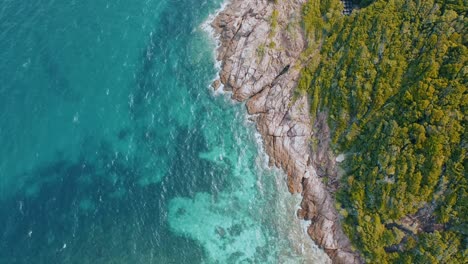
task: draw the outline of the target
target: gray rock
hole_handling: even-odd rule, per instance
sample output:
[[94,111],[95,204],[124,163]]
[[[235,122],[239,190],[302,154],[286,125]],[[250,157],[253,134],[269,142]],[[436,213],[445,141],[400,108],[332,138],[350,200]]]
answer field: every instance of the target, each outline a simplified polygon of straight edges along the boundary
[[218,79],[217,79],[212,83],[212,87],[214,91],[217,91],[221,85],[221,81]]

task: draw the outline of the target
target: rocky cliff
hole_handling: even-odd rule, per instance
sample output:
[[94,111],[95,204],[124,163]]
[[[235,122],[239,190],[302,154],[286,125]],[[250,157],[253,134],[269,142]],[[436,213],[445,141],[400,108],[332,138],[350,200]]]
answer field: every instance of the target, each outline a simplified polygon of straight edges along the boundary
[[[326,135],[328,129],[324,118],[315,118],[316,124],[312,124],[307,97],[293,96],[302,65],[299,58],[306,45],[300,24],[301,7],[305,0],[268,1],[264,0],[231,0],[224,10],[217,15],[212,24],[220,43],[217,53],[218,59],[222,64],[219,78],[226,90],[231,90],[233,99],[246,102],[248,111],[255,119],[258,130],[262,136],[265,148],[270,158],[270,164],[282,168],[287,174],[290,193],[301,193],[303,197],[301,208],[298,212],[298,216],[312,222],[307,231],[311,237],[330,257],[334,263],[361,263],[358,255],[351,250],[350,242],[343,232],[332,196],[315,169],[317,164],[326,164],[324,171],[333,169],[334,162],[328,155]],[[317,149],[312,154],[310,140],[314,137],[322,139]],[[322,133],[324,135],[315,135],[313,131]],[[318,129],[313,130],[313,125]]]

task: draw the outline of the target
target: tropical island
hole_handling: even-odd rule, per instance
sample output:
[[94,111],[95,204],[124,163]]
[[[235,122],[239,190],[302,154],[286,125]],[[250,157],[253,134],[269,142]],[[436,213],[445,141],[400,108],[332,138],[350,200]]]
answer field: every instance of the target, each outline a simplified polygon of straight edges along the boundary
[[357,1],[344,3],[338,0],[312,1],[233,1],[216,17],[213,25],[220,39],[217,58],[222,62],[220,80],[226,90],[232,90],[234,100],[246,101],[248,111],[255,119],[271,164],[284,169],[288,176],[288,186],[291,193],[301,193],[303,198],[297,217],[311,221],[307,232],[335,263],[464,263],[467,257],[467,206],[468,202],[466,165],[467,145],[466,128],[468,99],[467,84],[468,65],[466,1]]

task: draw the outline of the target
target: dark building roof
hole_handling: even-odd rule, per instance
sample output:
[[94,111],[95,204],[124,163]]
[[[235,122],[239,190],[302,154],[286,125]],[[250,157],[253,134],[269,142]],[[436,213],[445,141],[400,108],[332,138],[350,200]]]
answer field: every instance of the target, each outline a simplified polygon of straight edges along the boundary
[[342,4],[343,2],[344,8],[342,13],[345,15],[347,15],[351,14],[351,13],[353,9],[353,4],[352,0],[341,0]]

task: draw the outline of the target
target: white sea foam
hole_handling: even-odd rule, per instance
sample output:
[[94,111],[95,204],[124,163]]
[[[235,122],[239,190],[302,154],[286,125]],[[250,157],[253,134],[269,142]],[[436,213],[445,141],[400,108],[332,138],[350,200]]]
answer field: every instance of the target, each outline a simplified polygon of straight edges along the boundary
[[[224,1],[221,5],[219,9],[218,9],[212,14],[202,23],[200,27],[204,31],[208,34],[209,38],[215,45],[212,56],[213,56],[214,64],[217,73],[210,83],[212,83],[219,80],[219,72],[221,71],[222,61],[217,59],[217,51],[221,44],[220,40],[212,26],[214,20],[219,14],[221,12],[226,8],[230,1]],[[222,95],[226,93],[224,89],[224,84],[221,83],[219,88],[212,93],[215,95]],[[210,85],[209,89],[213,91],[212,87]]]
[[[229,1],[224,1],[221,5],[219,9],[218,9],[205,20],[201,25],[201,29],[202,29],[206,32],[207,32],[210,37],[210,39],[214,41],[216,44],[216,48],[220,47],[220,43],[219,36],[216,36],[216,33],[211,25],[216,17],[226,8],[229,3]],[[215,52],[216,54],[216,49]]]

